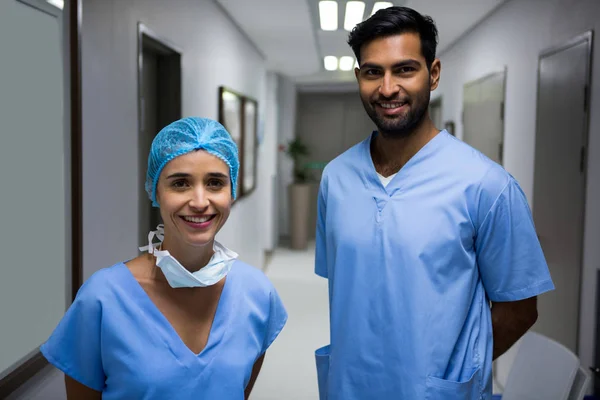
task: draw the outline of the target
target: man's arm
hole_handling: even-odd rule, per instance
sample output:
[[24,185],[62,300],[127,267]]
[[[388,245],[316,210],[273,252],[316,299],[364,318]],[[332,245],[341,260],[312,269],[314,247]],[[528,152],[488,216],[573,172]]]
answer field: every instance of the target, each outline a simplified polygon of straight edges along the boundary
[[251,377],[247,386],[244,391],[245,399],[248,400],[257,378],[260,372],[262,365],[264,361],[265,354],[264,354],[258,358],[255,363],[253,367]]
[[494,360],[504,353],[522,336],[531,328],[536,321],[538,316],[537,309],[537,298],[535,296],[524,300],[507,302],[493,302],[491,312],[492,316],[493,334],[493,358]]
[[92,389],[84,385],[65,374],[65,382],[67,398],[69,400],[101,400],[102,396],[101,392]]

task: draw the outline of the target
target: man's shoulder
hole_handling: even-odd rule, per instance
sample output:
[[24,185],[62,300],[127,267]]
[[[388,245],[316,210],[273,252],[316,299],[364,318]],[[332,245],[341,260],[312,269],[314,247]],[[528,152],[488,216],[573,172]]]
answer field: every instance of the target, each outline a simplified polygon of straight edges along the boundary
[[359,162],[364,158],[364,152],[365,140],[354,145],[350,148],[334,158],[334,159],[327,164],[323,172],[323,177],[329,177],[333,175],[337,175],[342,174],[350,169],[354,169]]
[[480,151],[474,148],[468,144],[456,138],[451,136],[446,153],[448,158],[446,162],[453,167],[449,171],[456,173],[473,184],[481,185],[485,189],[496,191],[502,190],[513,177],[505,170],[503,166],[492,160]]

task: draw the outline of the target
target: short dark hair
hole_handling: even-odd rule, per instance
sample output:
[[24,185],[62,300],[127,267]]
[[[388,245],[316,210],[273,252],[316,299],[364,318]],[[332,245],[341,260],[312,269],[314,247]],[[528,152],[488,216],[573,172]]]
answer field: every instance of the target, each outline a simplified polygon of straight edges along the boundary
[[348,42],[360,65],[361,59],[360,51],[362,46],[378,38],[392,36],[410,32],[419,34],[421,43],[421,51],[426,61],[429,70],[432,64],[435,59],[438,40],[438,32],[435,23],[431,17],[423,15],[412,9],[407,7],[390,7],[385,9],[381,9],[368,19],[356,25],[349,35]]

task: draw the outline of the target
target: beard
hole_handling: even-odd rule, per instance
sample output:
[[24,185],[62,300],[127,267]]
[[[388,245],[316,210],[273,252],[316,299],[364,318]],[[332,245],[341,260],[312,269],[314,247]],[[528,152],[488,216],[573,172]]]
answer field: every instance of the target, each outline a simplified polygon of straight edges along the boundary
[[398,101],[398,99],[388,99],[379,97],[372,101],[361,96],[361,100],[368,115],[377,127],[380,134],[386,138],[405,138],[411,135],[422,122],[427,112],[430,100],[430,91],[428,87],[427,90],[421,92],[412,98],[408,97],[400,100],[405,103],[408,110],[401,114],[393,116],[389,116],[379,113],[374,103],[381,101]]

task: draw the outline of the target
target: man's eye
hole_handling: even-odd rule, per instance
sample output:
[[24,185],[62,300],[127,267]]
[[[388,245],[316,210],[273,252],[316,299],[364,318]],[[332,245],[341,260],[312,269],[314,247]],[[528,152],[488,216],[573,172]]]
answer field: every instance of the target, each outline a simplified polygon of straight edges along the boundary
[[406,66],[408,67],[403,67],[399,69],[399,72],[402,73],[407,73],[415,71],[415,69],[414,67],[410,67]]

